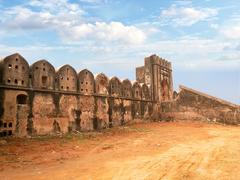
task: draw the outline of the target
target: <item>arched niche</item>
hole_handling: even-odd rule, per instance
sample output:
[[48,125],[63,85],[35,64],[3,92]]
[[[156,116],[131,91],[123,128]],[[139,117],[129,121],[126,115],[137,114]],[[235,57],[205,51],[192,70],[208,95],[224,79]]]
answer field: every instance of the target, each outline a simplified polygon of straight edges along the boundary
[[164,78],[161,82],[161,97],[162,101],[165,101],[170,99],[169,88],[169,82],[167,78]]
[[150,100],[150,92],[148,86],[144,83],[142,86],[142,99],[145,100]]
[[16,101],[17,105],[26,105],[27,103],[28,96],[24,94],[19,94],[18,96],[17,94]]
[[32,83],[32,87],[35,88],[53,89],[54,89],[55,85],[55,69],[48,61],[44,60],[40,60],[31,65],[30,70],[30,76]]
[[94,92],[94,78],[93,74],[89,70],[85,69],[81,71],[80,71],[78,75],[79,85],[79,89],[80,93],[87,94],[93,94]]
[[109,91],[109,94],[113,96],[122,96],[122,84],[120,80],[116,77],[113,77],[109,82],[109,89],[108,87]]
[[122,96],[125,97],[132,97],[132,85],[130,81],[131,80],[126,79],[122,81]]
[[95,79],[95,89],[97,94],[103,94],[107,95],[108,93],[108,88],[109,82],[108,78],[105,74],[101,73],[97,75]]
[[69,65],[64,65],[57,71],[56,75],[57,85],[57,89],[61,91],[77,91],[77,74],[74,68]]
[[133,97],[137,99],[141,99],[142,95],[142,92],[140,84],[137,82],[136,81],[133,85],[132,92],[133,90]]
[[14,54],[13,54],[4,58],[1,62],[1,80],[2,84],[8,85],[12,85],[19,86],[28,87],[29,85],[29,64],[20,54],[16,53]]

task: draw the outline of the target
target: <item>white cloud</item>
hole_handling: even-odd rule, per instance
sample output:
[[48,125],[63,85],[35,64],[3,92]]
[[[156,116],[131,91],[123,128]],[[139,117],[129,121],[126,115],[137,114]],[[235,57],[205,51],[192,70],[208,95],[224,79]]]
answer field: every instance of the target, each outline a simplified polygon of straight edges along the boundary
[[141,30],[133,25],[129,26],[125,25],[120,22],[112,22],[108,23],[102,22],[88,23],[86,18],[84,16],[84,12],[78,4],[71,3],[67,0],[31,0],[28,5],[22,6],[17,6],[4,10],[0,19],[2,20],[2,26],[6,27],[10,30],[19,30],[17,29],[26,30],[37,30],[42,29],[51,30],[57,32],[64,41],[69,42],[77,42],[83,40],[98,40],[110,42],[118,41],[120,42],[138,44],[143,42],[146,38],[146,34]]
[[172,5],[170,8],[166,9],[161,12],[160,20],[163,21],[164,24],[169,24],[175,26],[190,26],[201,21],[205,21],[212,17],[216,16],[218,13],[219,12],[215,9],[209,8],[203,8],[185,7],[179,7],[175,5]]
[[240,40],[240,24],[237,24],[233,25],[225,27],[220,31],[226,38],[234,40]]
[[91,23],[67,27],[65,28],[59,32],[64,40],[71,43],[72,41],[75,42],[82,40],[99,40],[105,42],[123,42],[133,44],[139,44],[143,42],[146,38],[146,36],[144,32],[134,26],[126,26],[119,22],[111,22],[107,24],[108,23],[102,22],[97,22],[94,24],[89,24]]

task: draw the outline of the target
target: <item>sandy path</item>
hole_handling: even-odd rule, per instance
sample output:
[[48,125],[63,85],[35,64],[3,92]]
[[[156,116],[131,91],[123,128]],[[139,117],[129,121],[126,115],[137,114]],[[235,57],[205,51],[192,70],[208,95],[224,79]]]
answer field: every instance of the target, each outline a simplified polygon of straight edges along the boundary
[[[26,166],[25,168],[7,169],[1,172],[3,179],[104,179],[126,180],[130,179],[136,180],[147,179],[236,179],[240,178],[240,128],[236,127],[228,127],[213,125],[204,125],[196,126],[195,124],[179,125],[175,123],[165,124],[159,124],[153,123],[150,125],[138,125],[133,128],[145,128],[144,130],[131,133],[126,135],[123,133],[106,138],[102,137],[91,149],[82,153],[80,157],[47,164],[42,163],[39,165]],[[71,148],[67,150],[73,151]]]

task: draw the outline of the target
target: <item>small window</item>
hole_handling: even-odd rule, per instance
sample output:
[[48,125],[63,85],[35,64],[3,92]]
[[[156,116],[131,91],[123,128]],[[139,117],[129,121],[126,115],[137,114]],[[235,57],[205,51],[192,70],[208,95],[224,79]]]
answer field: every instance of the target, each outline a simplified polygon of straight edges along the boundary
[[11,63],[10,65],[9,63],[8,68],[11,69],[12,67]]
[[34,68],[37,70],[40,68],[36,67]]
[[24,85],[24,81],[22,79],[22,85]]
[[88,89],[86,89],[86,92],[88,92]]
[[61,75],[61,80],[63,80],[63,77]]
[[27,96],[22,94],[21,94],[17,96],[17,104],[27,104]]
[[45,66],[45,63],[43,63],[43,66]]
[[7,123],[4,123],[4,128],[7,128]]
[[32,77],[30,74],[29,76],[30,80]]
[[69,80],[68,76],[67,79],[68,80]]
[[63,89],[63,86],[61,86],[61,89]]
[[84,73],[87,75],[88,73],[89,72]]
[[8,125],[8,127],[12,127],[12,124],[11,121]]
[[10,83],[11,83],[11,79],[8,79],[7,82]]
[[69,89],[68,85],[67,87],[67,91]]
[[43,68],[43,71],[45,71],[45,68]]
[[83,82],[80,83],[83,84]]
[[86,86],[88,83],[89,82],[86,82]]
[[18,84],[18,80],[16,78],[14,81],[15,84]]
[[83,91],[83,89],[80,90]]
[[18,58],[16,58],[16,61],[18,61]]
[[140,92],[136,91],[136,95],[138,98],[139,93]]
[[18,65],[17,66],[16,64],[15,69],[18,69]]

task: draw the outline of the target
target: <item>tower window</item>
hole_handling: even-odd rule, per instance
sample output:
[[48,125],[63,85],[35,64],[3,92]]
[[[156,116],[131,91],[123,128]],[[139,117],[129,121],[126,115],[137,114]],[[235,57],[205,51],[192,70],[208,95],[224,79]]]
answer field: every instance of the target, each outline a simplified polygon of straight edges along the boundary
[[45,71],[45,68],[43,68],[43,71]]
[[16,58],[16,61],[18,61],[18,58]]
[[69,89],[68,85],[67,87],[67,91]]
[[12,67],[11,63],[10,65],[9,63],[8,68],[11,69]]
[[15,69],[18,69],[18,66],[16,64]]
[[24,85],[24,81],[22,79],[22,85]]
[[18,84],[18,80],[16,78],[14,81],[15,84]]
[[8,79],[7,82],[10,83],[11,83],[11,79]]
[[11,121],[8,125],[8,127],[12,127],[12,124]]

